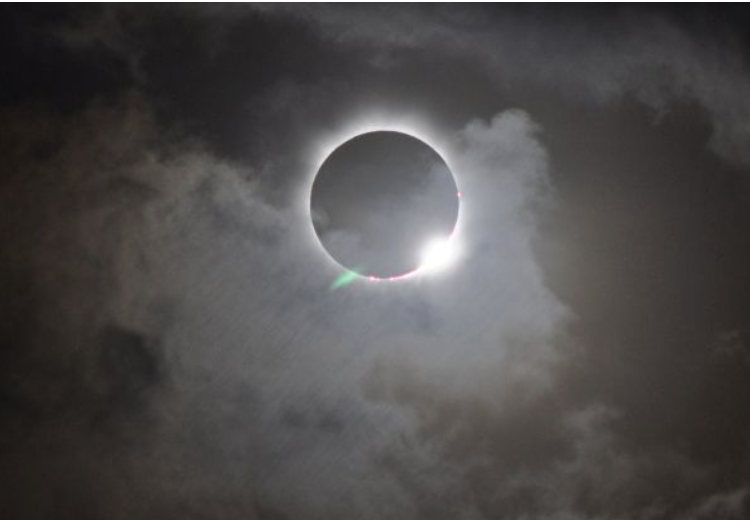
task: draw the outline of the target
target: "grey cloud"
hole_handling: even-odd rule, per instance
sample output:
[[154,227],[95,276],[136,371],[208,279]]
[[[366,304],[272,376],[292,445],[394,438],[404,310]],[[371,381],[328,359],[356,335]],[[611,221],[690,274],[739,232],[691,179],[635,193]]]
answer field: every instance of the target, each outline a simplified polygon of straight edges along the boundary
[[432,54],[438,49],[449,59],[453,57],[479,61],[500,85],[553,89],[564,92],[570,100],[588,103],[616,103],[630,94],[660,113],[673,109],[678,103],[695,103],[704,109],[712,126],[712,134],[707,144],[724,159],[742,165],[750,163],[747,144],[750,140],[747,122],[750,117],[750,72],[737,40],[739,36],[730,32],[720,37],[706,37],[702,40],[679,25],[655,13],[650,14],[624,8],[595,22],[587,18],[576,19],[574,13],[542,14],[534,10],[487,15],[479,10],[463,9],[452,6],[440,9],[425,9],[411,6],[392,11],[383,7],[336,9],[323,5],[302,10],[296,9],[285,14],[302,18],[314,26],[322,37],[346,45],[363,45],[377,55],[390,56],[387,60],[380,58],[378,62],[398,61],[403,51],[429,49]]
[[[409,52],[430,50],[431,54],[440,53],[447,59],[464,59],[483,67],[501,87],[549,89],[566,94],[567,99],[581,103],[614,104],[631,95],[655,110],[654,117],[677,108],[679,104],[694,103],[703,109],[713,129],[707,145],[723,159],[742,166],[750,163],[748,152],[750,108],[750,72],[737,35],[729,30],[721,36],[698,35],[655,11],[643,12],[625,7],[593,19],[576,18],[574,12],[519,10],[488,14],[479,9],[451,6],[427,9],[421,6],[350,6],[343,8],[320,5],[312,6],[197,7],[180,9],[171,13],[184,20],[209,19],[213,22],[196,32],[205,44],[201,49],[215,49],[225,46],[228,32],[259,12],[271,20],[291,19],[310,25],[323,39],[344,46],[352,46],[367,55],[375,66],[389,67],[409,58]],[[100,45],[129,62],[138,83],[148,83],[148,74],[139,63],[145,44],[135,37],[144,27],[129,7],[101,8],[58,30],[60,40],[73,49]],[[345,85],[330,80],[324,85],[307,85],[303,90],[288,80],[274,88],[270,103],[295,102],[302,98],[308,103],[310,90],[346,89]],[[250,108],[269,101],[267,93],[251,103]],[[158,18],[166,13],[156,10],[153,14]]]
[[[617,431],[623,418],[619,412],[602,405],[596,404],[559,415],[554,422],[557,433],[565,441],[566,449],[558,450],[551,463],[536,467],[530,466],[513,471],[499,471],[483,475],[491,489],[481,507],[486,518],[504,517],[520,520],[572,520],[617,519],[638,520],[712,518],[728,520],[742,518],[747,511],[747,487],[705,495],[706,483],[711,481],[713,468],[696,463],[676,446],[646,450],[628,445]],[[488,469],[500,466],[498,462],[483,466]]]
[[[263,161],[231,162],[197,139],[173,132],[156,120],[151,104],[135,93],[113,105],[95,101],[82,113],[56,117],[42,111],[5,112],[0,123],[0,246],[0,455],[0,480],[21,491],[1,500],[9,515],[133,518],[205,517],[277,519],[384,518],[566,520],[740,519],[748,516],[746,414],[748,348],[739,310],[704,321],[716,329],[691,377],[670,384],[668,378],[694,369],[680,342],[694,330],[680,323],[718,303],[730,284],[693,293],[658,269],[640,280],[585,276],[572,280],[603,299],[652,296],[670,283],[680,288],[660,306],[614,306],[592,317],[645,327],[633,333],[604,322],[603,343],[586,345],[586,360],[568,331],[576,313],[551,290],[533,247],[541,236],[539,217],[557,204],[544,131],[527,112],[513,109],[465,123],[473,105],[445,126],[445,150],[464,194],[460,238],[464,256],[459,265],[437,278],[395,285],[357,283],[333,293],[328,287],[340,272],[318,249],[305,214],[289,194],[308,174],[301,165],[307,137],[332,128],[371,100],[349,73],[339,77],[327,70],[310,77],[286,77],[243,98],[255,133],[241,137],[267,152]],[[472,8],[296,7],[196,8],[178,14],[206,30],[195,36],[216,54],[248,15],[296,21],[333,48],[343,49],[376,72],[404,71],[414,58],[430,51],[441,64],[472,63],[493,79],[492,97],[507,87],[562,93],[570,100],[609,108],[632,96],[654,109],[655,118],[683,103],[699,105],[713,124],[710,144],[723,158],[747,165],[748,71],[731,34],[703,39],[676,23],[647,13],[602,17],[601,24],[521,10],[488,16]],[[102,46],[130,62],[138,82],[152,81],[141,58],[146,42],[133,37],[149,21],[117,6],[57,34],[74,50]],[[569,248],[597,241],[591,265],[629,274],[595,253],[641,255],[658,267],[692,248],[664,258],[630,234],[609,251],[603,235],[652,223],[647,202],[629,200],[613,210],[628,223],[632,207],[645,210],[623,227],[602,221],[601,235],[582,232]],[[622,378],[634,402],[612,404],[601,380],[593,390],[576,379],[600,371]],[[652,316],[686,296],[707,301],[665,319],[659,330],[650,330]],[[674,246],[680,213],[665,213],[662,233]],[[643,280],[655,282],[656,290],[610,295]],[[591,191],[598,196],[621,185],[609,179]],[[658,362],[641,378],[632,376],[645,360]],[[622,199],[604,197],[590,204],[594,209]],[[676,350],[661,350],[659,342],[672,338]],[[720,240],[692,243],[719,250]],[[565,203],[592,202],[589,195]]]
[[[678,451],[666,449],[647,453],[642,451],[632,452],[622,442],[616,432],[616,412],[598,404],[563,417],[562,427],[571,445],[571,453],[539,472],[531,472],[509,484],[506,492],[512,495],[525,489],[538,494],[540,507],[539,518],[652,518],[673,517],[679,510],[681,500],[683,508],[690,493],[698,490],[706,477],[703,470]],[[534,514],[519,516],[523,518],[535,518]]]
[[[120,509],[121,516],[166,514],[180,503],[195,515],[207,508],[227,515],[283,515],[306,518],[420,516],[419,498],[450,487],[459,474],[440,474],[443,431],[426,445],[421,437],[428,411],[445,401],[484,401],[498,413],[506,406],[505,388],[519,388],[532,398],[551,383],[555,337],[563,331],[565,308],[546,290],[529,245],[534,226],[529,204],[546,179],[545,157],[528,116],[516,111],[468,125],[454,145],[468,203],[465,263],[436,284],[427,279],[412,286],[385,288],[360,284],[334,294],[326,290],[335,274],[300,219],[305,212],[268,203],[250,169],[222,161],[196,143],[163,137],[144,103],[133,97],[117,106],[98,105],[68,120],[23,116],[28,131],[5,134],[18,155],[4,175],[2,203],[9,218],[0,231],[4,245],[3,270],[30,285],[6,288],[19,297],[3,304],[16,321],[5,333],[19,355],[3,371],[25,377],[24,387],[4,388],[6,399],[35,400],[44,408],[65,395],[65,412],[38,420],[57,425],[53,446],[74,458],[66,472],[49,474],[45,484],[75,501],[84,499],[53,476],[65,474],[85,490],[92,480],[117,496],[101,507]],[[97,454],[78,457],[93,438],[87,425],[103,419],[81,396],[93,393],[105,400],[107,410],[141,410],[145,422],[121,421],[112,414],[94,442],[113,453],[116,474],[139,483],[126,491]],[[434,474],[434,483],[421,478],[411,485],[393,478],[392,457],[412,460],[415,471]],[[39,462],[31,453],[49,453],[38,437],[9,438],[16,458]],[[22,432],[21,417],[6,409],[7,432]],[[41,157],[34,155],[35,145],[54,136],[55,147]],[[28,512],[31,496],[19,496],[14,510]],[[56,365],[72,367],[50,379],[43,374]],[[488,221],[504,221],[484,234],[481,224]],[[123,428],[131,442],[118,446]],[[22,477],[4,472],[5,481]]]
[[745,486],[740,488],[712,495],[706,498],[699,503],[685,515],[684,520],[715,519],[727,519],[727,520],[744,518],[750,508],[748,501],[748,496],[750,496],[750,487]]
[[[489,14],[478,8],[405,6],[390,8],[383,6],[256,6],[248,7],[200,6],[168,11],[151,9],[155,21],[169,14],[187,23],[208,19],[212,23],[196,26],[193,36],[201,40],[200,52],[215,53],[226,46],[230,31],[260,13],[273,21],[294,20],[311,26],[323,40],[357,49],[376,66],[389,67],[429,48],[429,53],[477,64],[493,77],[498,86],[554,90],[565,94],[567,99],[581,103],[616,104],[631,95],[653,109],[655,118],[687,102],[702,107],[713,129],[707,145],[721,157],[740,166],[750,163],[748,152],[750,107],[750,72],[739,41],[741,35],[729,30],[720,36],[699,34],[654,11],[623,7],[592,19],[576,16],[574,12],[526,10],[521,9]],[[151,78],[140,62],[148,44],[137,37],[148,27],[129,6],[107,7],[93,11],[57,30],[58,38],[72,50],[100,46],[129,62],[135,81],[145,85]],[[247,102],[250,109],[270,103],[307,103],[316,98],[311,91],[347,91],[347,86],[329,78],[323,84],[300,87],[286,78],[271,91]]]
[[[37,114],[18,116],[25,124],[5,124],[3,138],[13,153],[4,164],[0,203],[9,218],[0,223],[4,291],[18,297],[3,301],[4,337],[21,355],[3,368],[6,381],[23,376],[24,384],[1,387],[7,454],[19,471],[3,469],[4,482],[23,482],[27,491],[11,501],[11,512],[75,511],[94,506],[93,517],[378,518],[650,519],[740,515],[744,491],[716,492],[709,483],[712,469],[695,462],[679,447],[633,448],[621,433],[618,412],[602,405],[569,412],[554,398],[571,312],[548,288],[532,247],[538,232],[538,211],[555,201],[541,130],[524,111],[512,110],[466,124],[445,149],[464,193],[461,238],[465,256],[461,264],[438,279],[393,286],[358,284],[332,294],[327,288],[338,273],[317,248],[300,208],[275,202],[262,174],[265,164],[252,168],[222,160],[200,143],[163,134],[146,103],[136,96],[116,106],[96,105],[77,116],[60,120]],[[739,334],[731,330],[717,339],[717,353],[741,351]],[[32,402],[39,413],[31,418],[18,412],[16,404]],[[101,428],[94,425],[111,402],[119,403]],[[90,490],[104,498],[90,505]],[[288,177],[300,180],[304,172],[291,170]],[[43,474],[34,471],[46,463],[52,470]]]

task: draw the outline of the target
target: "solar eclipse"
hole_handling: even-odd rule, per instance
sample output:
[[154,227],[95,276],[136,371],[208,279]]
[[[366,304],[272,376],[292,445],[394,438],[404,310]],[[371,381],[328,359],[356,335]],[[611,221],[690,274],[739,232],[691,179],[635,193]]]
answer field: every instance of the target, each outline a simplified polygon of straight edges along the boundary
[[331,258],[347,270],[372,280],[401,280],[419,272],[435,272],[448,265],[455,254],[453,235],[458,216],[460,195],[452,173],[446,162],[436,150],[417,137],[397,131],[381,130],[359,134],[340,144],[325,159],[316,173],[310,196],[311,214],[316,234],[322,246]]

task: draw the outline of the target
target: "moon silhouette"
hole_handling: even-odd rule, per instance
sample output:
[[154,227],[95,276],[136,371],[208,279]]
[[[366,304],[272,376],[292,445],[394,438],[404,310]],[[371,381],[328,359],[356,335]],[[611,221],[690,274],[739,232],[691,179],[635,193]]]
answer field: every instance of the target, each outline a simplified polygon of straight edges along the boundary
[[[442,264],[450,255],[446,245],[456,225],[458,216],[460,197],[454,177],[445,161],[437,151],[423,141],[411,135],[394,131],[375,131],[357,135],[335,148],[320,166],[313,183],[310,202],[314,229],[324,249],[343,268],[373,280],[402,278],[428,264],[434,266]],[[434,258],[439,251],[440,258]]]

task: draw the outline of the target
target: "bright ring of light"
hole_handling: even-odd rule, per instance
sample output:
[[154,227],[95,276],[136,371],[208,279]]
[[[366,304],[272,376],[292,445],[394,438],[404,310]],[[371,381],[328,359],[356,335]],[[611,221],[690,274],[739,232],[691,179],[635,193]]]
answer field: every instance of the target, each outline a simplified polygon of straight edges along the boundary
[[433,144],[437,139],[426,139],[421,136],[432,133],[423,126],[412,121],[388,122],[376,122],[378,118],[371,118],[370,122],[353,125],[339,132],[325,136],[320,140],[313,151],[312,170],[307,186],[305,199],[308,222],[316,242],[329,260],[351,278],[357,278],[375,282],[393,282],[416,278],[419,275],[429,275],[444,271],[460,257],[460,243],[457,237],[461,221],[463,196],[459,186],[456,196],[459,200],[456,224],[448,237],[433,237],[422,246],[421,263],[419,267],[404,274],[382,278],[377,276],[358,274],[340,263],[328,252],[315,231],[312,220],[311,207],[313,182],[325,159],[342,144],[359,135],[379,131],[390,131],[402,133],[420,140],[433,149],[445,162],[457,186],[459,184],[450,162],[441,148]]

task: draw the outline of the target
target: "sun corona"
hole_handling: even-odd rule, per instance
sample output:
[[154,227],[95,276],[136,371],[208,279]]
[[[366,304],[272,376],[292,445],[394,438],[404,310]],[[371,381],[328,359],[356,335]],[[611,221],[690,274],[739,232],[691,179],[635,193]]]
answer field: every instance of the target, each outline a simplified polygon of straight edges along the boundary
[[459,255],[456,233],[461,197],[454,175],[443,155],[421,138],[409,133],[387,127],[369,130],[328,144],[327,151],[317,163],[310,187],[308,200],[309,214],[316,240],[329,258],[343,271],[334,285],[350,283],[358,279],[393,282],[444,271]]

